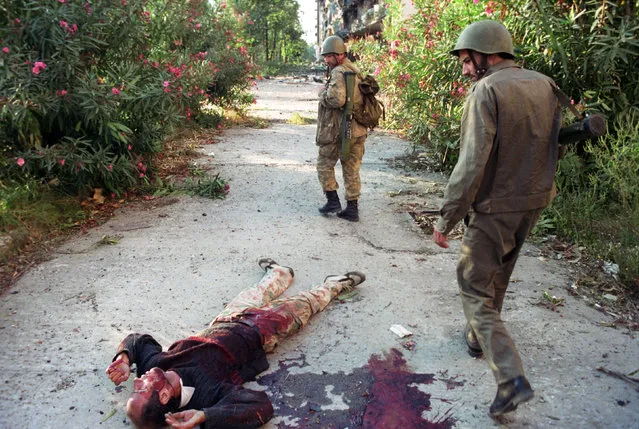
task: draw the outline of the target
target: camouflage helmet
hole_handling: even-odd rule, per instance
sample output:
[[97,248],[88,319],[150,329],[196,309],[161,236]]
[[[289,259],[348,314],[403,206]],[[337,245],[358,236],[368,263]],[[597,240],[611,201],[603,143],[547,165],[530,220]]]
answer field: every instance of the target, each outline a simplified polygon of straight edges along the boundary
[[346,53],[346,49],[345,44],[342,38],[334,35],[329,37],[324,40],[322,47],[321,55],[338,54],[342,54]]
[[459,51],[464,50],[472,50],[484,54],[503,54],[511,58],[515,58],[511,34],[501,22],[492,20],[484,20],[473,23],[466,27],[460,35],[454,48],[450,53],[455,56],[459,56]]

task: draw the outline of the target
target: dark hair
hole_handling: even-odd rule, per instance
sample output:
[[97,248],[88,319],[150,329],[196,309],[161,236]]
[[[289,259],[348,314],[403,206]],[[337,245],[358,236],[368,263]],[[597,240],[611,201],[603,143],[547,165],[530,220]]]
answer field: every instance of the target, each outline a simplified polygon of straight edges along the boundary
[[167,413],[177,411],[180,403],[180,397],[172,397],[165,405],[161,403],[158,391],[154,390],[151,396],[142,410],[142,418],[146,427],[154,427],[158,428],[166,426],[165,415]]

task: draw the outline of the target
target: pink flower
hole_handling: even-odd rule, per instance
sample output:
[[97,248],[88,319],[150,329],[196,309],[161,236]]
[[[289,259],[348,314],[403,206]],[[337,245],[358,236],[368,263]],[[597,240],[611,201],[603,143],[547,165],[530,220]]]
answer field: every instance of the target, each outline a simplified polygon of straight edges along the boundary
[[43,70],[47,68],[47,67],[46,63],[38,61],[37,60],[34,64],[34,67],[32,68],[32,72],[37,75],[38,74]]
[[15,24],[19,24],[21,21],[19,18],[15,18],[14,21]]
[[164,81],[163,84],[163,85],[166,89],[170,84],[169,81]]
[[58,161],[61,166],[64,166],[65,164],[65,159],[61,159]]
[[201,24],[199,23],[198,22],[195,26],[195,28],[199,30],[201,28]]
[[229,184],[225,184],[224,189],[225,192],[228,192],[230,190],[230,186]]
[[132,150],[132,145],[129,144],[127,148],[128,148],[129,151]]
[[120,90],[117,88],[113,87],[111,91],[113,95],[118,95],[120,94]]
[[78,27],[77,24],[71,24],[73,25],[66,30],[71,34],[73,34],[77,31]]
[[473,2],[474,4],[478,4],[479,0],[473,0]]
[[58,90],[56,91],[56,95],[63,97],[66,95],[67,95],[68,91],[64,89],[60,90]]
[[25,160],[22,158],[18,158],[17,161],[17,165],[21,167],[25,164]]
[[66,0],[58,0],[59,2],[63,4],[66,3]]
[[144,173],[140,173],[139,176],[141,178],[142,178],[146,175]]
[[108,167],[109,171],[112,171],[113,170],[113,166],[110,164]]
[[122,6],[126,6],[127,5],[127,1],[126,0],[122,0]]
[[8,54],[10,50],[9,47],[5,47],[7,46],[3,47],[2,51],[6,54]]
[[68,23],[66,21],[62,20],[61,21],[60,19],[59,24],[61,28],[66,28],[64,29],[68,28]]

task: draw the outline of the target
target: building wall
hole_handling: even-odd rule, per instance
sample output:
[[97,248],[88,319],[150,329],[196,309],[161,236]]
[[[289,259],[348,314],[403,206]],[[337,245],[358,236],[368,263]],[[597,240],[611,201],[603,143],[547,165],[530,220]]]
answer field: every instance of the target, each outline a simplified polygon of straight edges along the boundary
[[[327,37],[337,34],[343,37],[348,36],[353,37],[357,37],[368,34],[374,34],[382,30],[382,25],[386,12],[383,0],[317,0],[318,10],[318,45]],[[408,17],[415,13],[416,10],[411,0],[402,0],[403,6],[403,16]]]

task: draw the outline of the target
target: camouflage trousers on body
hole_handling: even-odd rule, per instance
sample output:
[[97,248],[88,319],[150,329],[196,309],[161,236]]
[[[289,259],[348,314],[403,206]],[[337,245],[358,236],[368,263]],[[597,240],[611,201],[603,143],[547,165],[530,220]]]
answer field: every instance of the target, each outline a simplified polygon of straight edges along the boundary
[[484,356],[491,368],[498,384],[502,383],[524,374],[521,359],[512,339],[505,327],[500,315],[509,280],[524,242],[540,216],[543,209],[529,211],[494,214],[471,213],[467,228],[463,238],[460,258],[457,268],[457,277],[465,316],[473,329],[482,348]]
[[[341,162],[345,189],[345,196],[347,200],[358,200],[360,196],[361,185],[360,176],[360,170],[365,149],[365,145],[366,135],[354,140],[351,147],[351,153],[349,159],[345,162]],[[339,186],[335,177],[335,166],[339,158],[341,150],[341,144],[334,143],[320,145],[318,154],[317,167],[318,178],[324,192],[333,191],[338,190]]]
[[272,351],[280,341],[294,334],[307,324],[312,315],[323,310],[351,281],[345,277],[339,276],[330,278],[318,287],[290,297],[278,298],[292,284],[293,276],[286,267],[272,265],[267,271],[259,283],[252,288],[242,292],[211,322],[210,326],[218,322],[241,322],[253,326],[258,329],[262,337],[263,348],[267,353]]

